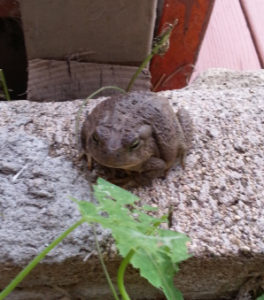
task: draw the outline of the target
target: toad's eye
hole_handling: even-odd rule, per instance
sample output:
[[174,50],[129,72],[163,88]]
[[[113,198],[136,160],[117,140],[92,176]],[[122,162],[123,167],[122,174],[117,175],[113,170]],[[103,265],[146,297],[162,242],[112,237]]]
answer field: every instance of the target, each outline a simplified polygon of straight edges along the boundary
[[94,141],[97,145],[99,142],[99,138],[97,133],[95,133],[97,132],[93,133],[92,137],[93,143]]
[[134,140],[129,146],[129,150],[132,150],[130,151],[137,149],[138,148],[140,144],[140,140],[138,139]]

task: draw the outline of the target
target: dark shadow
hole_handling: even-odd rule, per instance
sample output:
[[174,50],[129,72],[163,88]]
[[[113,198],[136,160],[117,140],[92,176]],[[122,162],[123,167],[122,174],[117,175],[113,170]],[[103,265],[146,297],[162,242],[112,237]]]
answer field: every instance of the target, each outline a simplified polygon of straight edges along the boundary
[[11,99],[26,99],[27,79],[27,62],[24,38],[21,22],[19,19],[13,18],[0,18],[0,69],[3,69],[6,80],[7,85],[10,92]]

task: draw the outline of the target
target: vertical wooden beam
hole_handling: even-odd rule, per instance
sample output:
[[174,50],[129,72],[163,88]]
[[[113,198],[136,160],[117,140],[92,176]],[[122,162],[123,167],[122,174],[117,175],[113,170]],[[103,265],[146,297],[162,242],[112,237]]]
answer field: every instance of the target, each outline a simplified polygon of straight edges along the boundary
[[164,56],[155,56],[152,60],[150,68],[152,79],[153,90],[156,91],[180,88],[187,84],[192,72],[193,66],[196,60],[201,42],[203,38],[208,22],[214,2],[213,0],[165,0],[159,28],[160,33],[168,23],[173,23],[175,19],[178,19],[178,23],[171,35],[170,44],[170,48]]

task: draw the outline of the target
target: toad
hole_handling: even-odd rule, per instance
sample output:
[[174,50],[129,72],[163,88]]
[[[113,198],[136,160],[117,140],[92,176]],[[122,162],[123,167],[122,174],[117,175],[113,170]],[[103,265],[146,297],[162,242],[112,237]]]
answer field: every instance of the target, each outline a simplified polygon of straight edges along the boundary
[[188,113],[184,108],[180,108],[176,114],[169,103],[168,99],[151,92],[132,92],[132,93],[115,96],[109,98],[99,103],[86,118],[82,126],[81,135],[82,146],[88,162],[88,167],[91,168],[93,159],[100,165],[110,168],[124,170],[126,174],[133,175],[133,180],[140,184],[145,184],[150,182],[153,178],[164,176],[169,168],[178,160],[183,168],[186,153],[190,145],[192,137],[192,122]]

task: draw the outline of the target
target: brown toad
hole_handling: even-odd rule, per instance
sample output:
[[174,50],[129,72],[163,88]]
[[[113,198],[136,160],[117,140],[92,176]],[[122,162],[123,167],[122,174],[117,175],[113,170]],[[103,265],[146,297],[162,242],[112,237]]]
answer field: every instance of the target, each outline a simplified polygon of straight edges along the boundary
[[129,174],[133,174],[134,180],[138,183],[147,183],[151,179],[155,177],[163,176],[166,172],[174,163],[178,159],[184,168],[184,159],[192,138],[192,122],[188,113],[185,109],[181,109],[175,114],[167,99],[151,92],[135,92],[124,95],[114,96],[103,101],[98,104],[87,117],[83,124],[81,135],[82,145],[88,161],[88,167],[91,168],[92,158],[99,164],[105,167],[124,170]]

